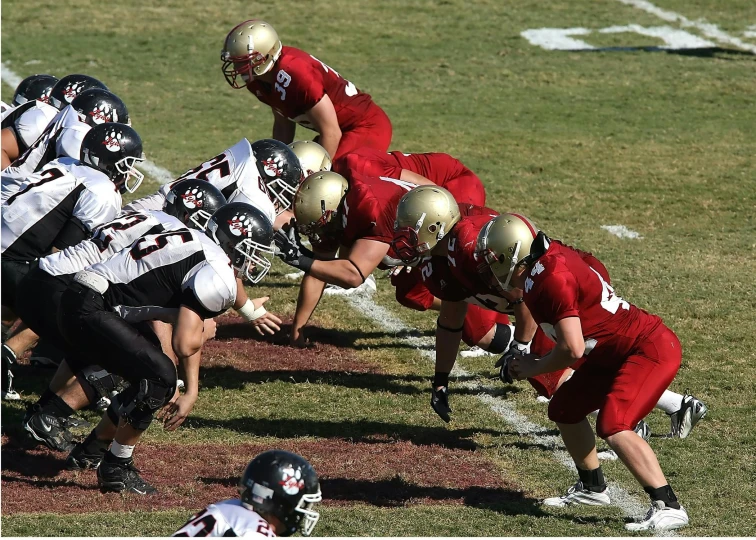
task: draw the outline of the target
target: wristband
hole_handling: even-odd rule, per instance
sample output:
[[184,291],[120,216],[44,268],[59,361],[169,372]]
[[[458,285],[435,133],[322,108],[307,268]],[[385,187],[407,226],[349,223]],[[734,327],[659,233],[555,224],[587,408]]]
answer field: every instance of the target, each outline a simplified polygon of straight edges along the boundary
[[244,305],[240,308],[237,311],[241,317],[247,321],[253,321],[268,313],[264,306],[260,306],[259,308],[255,309],[252,300],[248,299]]

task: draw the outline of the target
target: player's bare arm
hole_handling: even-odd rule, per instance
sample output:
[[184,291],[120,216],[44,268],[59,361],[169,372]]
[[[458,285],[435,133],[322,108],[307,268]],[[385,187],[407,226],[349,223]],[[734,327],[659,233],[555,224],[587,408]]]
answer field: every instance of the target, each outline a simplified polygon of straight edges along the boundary
[[18,144],[14,133],[11,128],[2,129],[1,137],[2,155],[2,169],[4,169],[10,165],[12,161],[18,157],[19,153]]
[[340,286],[347,289],[359,287],[378,265],[389,250],[389,244],[373,240],[361,239],[356,241],[347,258],[341,254],[339,259],[328,261],[314,261],[309,273],[314,277],[322,281]]
[[288,144],[293,142],[296,129],[296,124],[284,116],[274,110],[273,113],[274,117],[274,121],[272,133],[272,138]]
[[[305,345],[305,339],[302,331],[316,308],[322,296],[325,286],[325,282],[314,277],[310,274],[305,274],[300,285],[300,289],[290,337],[290,345],[301,347]],[[328,251],[313,249],[315,255],[322,260],[330,260],[334,259],[336,255],[336,251]],[[347,248],[341,248],[344,253],[350,252]]]
[[532,354],[521,357],[515,357],[510,363],[510,371],[514,378],[522,379],[563,369],[570,366],[583,357],[585,350],[585,344],[579,317],[567,317],[562,319],[554,326],[557,336],[556,346],[546,355],[540,358]]
[[244,285],[241,279],[237,277],[237,293],[235,302],[233,308],[238,311],[241,316],[251,324],[260,335],[270,334],[271,335],[280,330],[281,319],[265,309],[264,304],[271,298],[267,296],[250,300],[245,290]]
[[[321,100],[304,115],[307,120],[320,135],[318,139],[319,144],[324,147],[330,156],[335,156],[342,136],[342,132],[340,127],[334,106],[329,96],[326,93]],[[290,140],[285,142],[292,142]]]
[[407,182],[410,182],[417,185],[436,185],[432,181],[421,175],[411,171],[407,169],[402,169],[400,175],[400,179]]

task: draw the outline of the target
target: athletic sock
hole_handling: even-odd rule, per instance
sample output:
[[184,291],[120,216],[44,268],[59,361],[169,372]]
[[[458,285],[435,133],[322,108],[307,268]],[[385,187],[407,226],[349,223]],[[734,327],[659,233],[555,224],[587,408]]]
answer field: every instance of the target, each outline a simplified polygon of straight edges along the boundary
[[441,386],[448,387],[449,377],[449,373],[435,372],[433,382],[433,387],[436,388]]
[[663,411],[668,414],[672,414],[680,410],[683,397],[682,395],[669,390],[665,390],[655,407]]
[[110,454],[121,462],[126,461],[130,461],[132,458],[135,445],[125,445],[121,444],[114,440],[111,446],[109,453]]
[[580,479],[585,489],[587,489],[593,492],[600,493],[606,490],[606,484],[602,469],[600,466],[598,468],[591,470],[584,470],[577,468]]
[[85,452],[90,454],[95,453],[105,453],[107,450],[111,442],[110,440],[102,440],[97,437],[96,431],[97,430],[93,429],[82,443],[82,446]]
[[50,415],[63,418],[67,418],[73,415],[75,411],[60,397],[48,389],[44,393],[39,402],[43,412]]
[[655,501],[660,501],[664,502],[666,506],[676,509],[680,509],[680,505],[672,489],[669,485],[665,485],[658,488],[644,487],[644,491],[650,496],[652,502]]

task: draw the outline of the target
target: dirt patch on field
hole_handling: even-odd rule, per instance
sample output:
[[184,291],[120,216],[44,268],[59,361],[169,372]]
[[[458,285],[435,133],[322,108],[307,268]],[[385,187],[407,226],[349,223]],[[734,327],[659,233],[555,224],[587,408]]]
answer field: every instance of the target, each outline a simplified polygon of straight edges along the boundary
[[[73,472],[62,470],[65,455],[43,449],[25,450],[4,441],[2,452],[2,515],[37,511],[54,511],[64,513],[135,510],[160,510],[174,508],[198,509],[211,502],[236,496],[236,483],[248,460],[269,447],[253,444],[232,445],[142,445],[137,449],[136,458],[143,475],[161,491],[157,496],[102,494],[97,489],[95,471]],[[349,505],[358,503],[385,506],[438,503],[492,507],[523,499],[522,494],[504,481],[494,465],[478,454],[432,446],[417,446],[407,442],[379,444],[350,443],[343,441],[281,441],[280,448],[300,453],[310,460],[320,475],[325,505]]]

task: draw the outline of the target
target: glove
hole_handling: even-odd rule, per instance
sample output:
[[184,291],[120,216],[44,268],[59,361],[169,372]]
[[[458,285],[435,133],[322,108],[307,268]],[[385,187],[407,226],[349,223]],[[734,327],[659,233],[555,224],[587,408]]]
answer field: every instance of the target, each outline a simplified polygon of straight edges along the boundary
[[277,231],[274,236],[276,247],[276,255],[285,263],[308,273],[314,261],[314,254],[309,250],[303,247],[295,227],[290,224]]
[[529,353],[530,347],[530,343],[523,343],[516,340],[513,340],[509,348],[496,363],[495,367],[500,368],[499,375],[500,380],[505,383],[513,384],[514,380],[509,373],[509,362],[517,355],[521,356]]
[[448,423],[450,422],[450,414],[452,411],[449,406],[448,401],[448,388],[444,386],[438,389],[432,388],[431,406],[441,419]]

